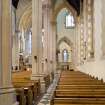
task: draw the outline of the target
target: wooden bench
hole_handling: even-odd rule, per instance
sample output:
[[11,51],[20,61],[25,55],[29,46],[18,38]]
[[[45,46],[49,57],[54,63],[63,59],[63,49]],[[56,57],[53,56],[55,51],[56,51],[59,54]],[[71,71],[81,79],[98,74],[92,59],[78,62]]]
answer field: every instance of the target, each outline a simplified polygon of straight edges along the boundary
[[105,83],[102,82],[104,81],[100,81],[94,78],[93,78],[89,75],[87,75],[81,72],[77,71],[63,71],[60,76],[60,78],[53,97],[54,97],[51,102],[51,105],[104,105],[105,103]]
[[82,89],[105,89],[105,85],[101,84],[103,85],[59,85],[55,88],[57,89],[64,90],[62,89],[66,90],[65,89],[67,90],[74,89],[72,90],[79,89],[77,90]]
[[56,90],[55,93],[55,97],[59,97],[57,98],[62,97],[68,98],[69,96],[69,98],[71,97],[75,98],[74,97],[76,98],[77,97],[86,97],[84,98],[89,97],[105,97],[105,90],[100,90],[102,89],[98,90],[93,90],[95,89],[91,90],[87,89],[89,90],[78,90],[80,91],[76,90],[75,91],[69,90]]
[[105,103],[105,98],[55,98],[51,101],[51,105],[104,105]]
[[58,85],[74,85],[72,84],[77,85],[83,85],[81,84],[86,85],[90,85],[94,84],[97,85],[101,85],[101,83],[99,82],[59,82]]
[[16,96],[17,100],[19,103],[19,105],[26,105],[26,97],[24,91],[24,89],[22,88],[16,88]]
[[[36,90],[36,88],[34,88],[34,84],[33,83],[21,82],[16,82],[14,83],[13,84],[16,90],[17,93],[18,91],[18,87],[19,88],[24,90],[24,94],[26,98],[26,103],[27,105],[31,105],[33,102],[33,100],[34,102],[37,96],[37,92],[35,92]],[[19,94],[20,93],[18,93],[18,94]]]
[[[28,84],[29,84],[34,87],[34,91],[36,91],[36,94],[38,96],[40,95],[40,81],[39,80],[29,80],[29,79],[24,79],[24,78],[15,78],[12,80],[13,84],[16,88],[19,85],[19,86],[21,86],[21,87],[25,85],[28,86]],[[15,85],[15,84],[17,84]],[[16,85],[18,85],[16,86]]]
[[[26,103],[23,101],[25,100],[19,101],[19,105],[21,105],[21,103],[25,103],[22,105],[32,105],[34,101],[35,102],[37,100],[40,95],[40,81],[38,80],[30,80],[30,78],[31,72],[25,71],[27,72],[23,72],[13,73],[12,76],[12,82],[15,89],[16,89],[17,97],[18,97],[22,96],[20,94],[20,92],[21,94],[20,89],[23,90],[22,94],[23,92],[26,98]],[[23,98],[24,96],[20,99],[25,99]]]

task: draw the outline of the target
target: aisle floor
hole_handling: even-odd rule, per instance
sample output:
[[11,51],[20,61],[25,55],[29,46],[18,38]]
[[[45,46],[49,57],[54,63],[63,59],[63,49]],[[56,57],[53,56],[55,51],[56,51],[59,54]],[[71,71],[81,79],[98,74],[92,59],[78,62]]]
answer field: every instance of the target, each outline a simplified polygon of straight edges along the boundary
[[42,98],[38,104],[39,105],[50,105],[50,102],[52,98],[54,91],[58,82],[60,75],[58,72],[55,76],[54,80],[53,81],[49,87],[47,91]]

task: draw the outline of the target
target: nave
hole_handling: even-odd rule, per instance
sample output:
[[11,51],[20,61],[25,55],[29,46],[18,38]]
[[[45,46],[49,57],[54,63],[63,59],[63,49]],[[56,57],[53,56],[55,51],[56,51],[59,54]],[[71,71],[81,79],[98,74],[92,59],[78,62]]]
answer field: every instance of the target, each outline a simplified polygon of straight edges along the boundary
[[[13,83],[16,89],[17,100],[19,103],[19,105],[40,105],[104,105],[105,103],[105,82],[104,84],[103,80],[98,80],[98,78],[96,78],[79,71],[75,71],[72,69],[68,70],[61,70],[56,73],[55,79],[53,78],[54,74],[50,75],[51,77],[52,78],[45,77],[45,82],[46,88],[44,93],[42,95],[41,92],[40,81],[35,81],[29,80],[29,79],[31,72],[32,71],[24,71],[20,73],[15,73],[12,75],[13,81]],[[19,78],[16,78],[17,77]],[[52,85],[54,86],[51,86]]]
[[104,105],[105,103],[105,83],[101,80],[96,79],[98,78],[91,77],[91,76],[86,74],[79,71],[62,71],[60,75],[60,78],[56,87],[55,92],[54,90],[54,95],[51,102],[51,105]]
[[65,104],[74,105],[100,105],[105,104],[105,4],[105,0],[0,0],[0,105],[37,105],[48,104],[67,105]]

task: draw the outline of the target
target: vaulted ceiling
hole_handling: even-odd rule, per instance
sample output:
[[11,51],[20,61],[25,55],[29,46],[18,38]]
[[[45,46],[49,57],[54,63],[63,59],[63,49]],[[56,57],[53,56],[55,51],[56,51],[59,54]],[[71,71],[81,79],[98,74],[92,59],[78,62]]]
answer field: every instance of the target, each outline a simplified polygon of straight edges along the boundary
[[72,7],[76,10],[78,15],[80,14],[80,0],[67,0]]
[[[78,15],[80,14],[80,0],[67,0],[72,7],[76,10]],[[19,0],[12,0],[12,3],[15,8],[17,8]],[[52,0],[55,1],[57,0]],[[84,0],[82,0],[82,1],[83,1]]]
[[15,8],[17,8],[19,0],[12,0],[12,3]]

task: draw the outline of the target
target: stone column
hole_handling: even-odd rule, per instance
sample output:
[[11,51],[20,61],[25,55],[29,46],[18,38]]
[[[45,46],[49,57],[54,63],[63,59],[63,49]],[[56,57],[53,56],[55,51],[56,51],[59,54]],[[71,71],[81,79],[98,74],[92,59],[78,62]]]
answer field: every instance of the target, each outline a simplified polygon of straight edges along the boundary
[[[94,18],[94,34],[95,46],[94,44],[95,50],[95,61],[102,61],[100,59],[102,56],[102,36],[101,36],[103,31],[104,31],[105,29],[103,30],[102,29],[102,23],[105,21],[103,20],[104,16],[102,19],[103,12],[102,11],[104,7],[103,8],[104,4],[103,2],[105,1],[101,0],[94,0],[94,16],[93,14]],[[100,70],[98,74],[103,70],[104,72],[104,67],[103,65],[102,70]],[[98,64],[97,68],[99,66]],[[102,66],[101,64],[100,68]]]
[[80,25],[80,35],[81,33],[80,38],[80,63],[83,64],[84,62],[84,33],[83,24],[84,24],[83,20],[83,16],[81,16]]
[[43,72],[42,65],[43,67],[42,62],[42,1],[40,0],[33,0],[32,3],[32,79],[37,79],[43,76]]
[[53,37],[52,33],[52,29],[51,20],[53,16],[52,17],[53,13],[52,15],[51,1],[49,0],[48,3],[48,66],[49,64],[48,69],[49,73],[53,72],[52,71],[52,66],[53,68],[52,61],[52,46],[53,44],[52,35]]
[[53,31],[52,36],[53,43],[52,46],[52,50],[53,58],[52,56],[53,60],[53,71],[56,72],[56,48],[57,44],[56,46],[57,41],[56,30],[56,21],[52,21],[52,33]]
[[36,79],[36,76],[39,75],[38,66],[38,42],[39,28],[39,1],[41,0],[32,0],[32,79]]
[[16,38],[15,37],[17,36],[13,35],[12,36],[12,67],[14,71],[15,69],[15,65],[16,67],[15,62],[15,55],[16,51],[15,53],[16,49],[16,43],[15,45]]
[[86,18],[87,21],[87,60],[92,60],[94,57],[94,50],[93,41],[94,43],[93,36],[93,11],[94,5],[93,7],[94,0],[87,0],[87,4],[86,2],[87,6],[87,12],[86,10],[87,14],[87,17],[86,15],[87,19]]
[[47,6],[47,10],[48,16],[47,14],[48,20],[48,36],[47,40],[48,46],[47,50],[49,51],[47,51],[48,53],[47,57],[48,61],[48,71],[50,74],[50,52],[51,54],[50,49],[50,40],[51,42],[50,37],[50,13],[49,15],[50,11],[50,7],[49,2]]
[[15,54],[16,60],[15,58],[15,63],[19,71],[19,37],[17,33],[16,35],[16,41],[15,39],[16,43],[15,41],[16,45],[16,48],[15,51],[16,49]]
[[[1,54],[0,61],[0,65],[1,63],[0,70],[1,71],[0,78],[1,79],[0,82],[1,80],[0,85],[1,89],[0,90],[0,105],[13,105],[16,101],[15,94],[14,96],[15,92],[14,89],[12,87],[11,81],[11,77],[12,61],[12,49],[11,42],[12,36],[12,32],[11,27],[12,29],[12,23],[11,25],[12,21],[11,20],[12,18],[11,13],[12,15],[11,10],[12,7],[11,6],[11,3],[12,5],[11,0],[0,0],[0,41],[1,39],[0,44],[0,56]],[[12,88],[7,88],[10,87]],[[6,94],[3,94],[4,93]]]
[[14,71],[16,68],[16,66],[18,71],[19,67],[19,47],[18,47],[19,45],[18,41],[19,43],[18,35],[14,34],[16,35],[11,36],[13,37],[12,40],[12,66]]
[[1,73],[2,67],[2,51],[1,53],[2,47],[2,34],[1,36],[2,28],[2,19],[1,18],[2,14],[1,10],[2,12],[2,7],[1,0],[0,1],[0,87],[2,84],[2,71]]
[[79,17],[77,25],[78,29],[77,33],[78,41],[78,46],[77,44],[78,48],[78,66],[80,63],[80,24],[81,26],[80,22],[80,18]]
[[48,74],[48,17],[47,4],[47,0],[43,5],[43,16],[44,20],[43,18],[44,22],[43,25],[44,23],[44,48],[43,51],[44,49],[43,53],[44,65],[44,73],[47,74]]
[[16,17],[15,19],[16,15],[16,11],[15,7],[12,6],[12,64],[13,70],[17,69],[18,71],[19,67],[19,42],[18,33],[16,31],[16,23],[15,25]]
[[53,47],[52,49],[53,43],[53,36],[52,29],[51,20],[50,22],[50,31],[49,29],[50,33],[49,41],[50,43],[50,71],[53,72]]
[[87,19],[86,21],[87,17],[87,11],[86,13],[87,5],[87,0],[84,0],[83,5],[83,30],[84,30],[83,34],[84,32],[83,37],[83,51],[84,49],[83,53],[84,51],[83,57],[84,55],[83,59],[84,63],[86,61],[87,55],[86,57],[87,53]]
[[44,78],[44,72],[42,68],[43,66],[42,59],[43,61],[42,57],[43,59],[42,54],[43,50],[42,41],[42,0],[33,0],[32,3],[32,75],[31,79],[34,80],[40,79],[41,85],[41,93],[44,93],[45,91],[45,84],[43,76]]
[[[50,20],[52,15],[51,6],[51,4],[49,0],[45,0],[47,1],[43,3],[43,8],[44,22],[44,31],[45,29],[44,36],[44,69],[45,75],[47,72],[47,74],[51,72],[52,70],[52,42],[53,44],[52,39],[52,25]],[[47,63],[46,61],[47,59]]]
[[26,31],[25,40],[25,50],[24,55],[26,56],[30,54],[30,32],[28,31]]
[[[74,53],[76,53],[72,55],[74,55],[74,62],[72,62],[73,64],[78,65],[78,51],[79,53],[78,48],[78,43],[79,45],[78,38],[78,34],[79,36],[78,31],[78,23],[76,23],[75,30],[75,34],[74,38],[75,36],[74,49]],[[76,20],[76,22],[77,22],[77,21]],[[73,49],[72,48],[72,50],[73,50]]]
[[42,77],[44,73],[43,72],[43,64],[42,63],[43,59],[43,55],[42,51],[43,47],[42,44],[43,46],[42,41],[42,0],[39,0],[39,27],[38,32],[39,30],[38,41],[38,68],[40,76],[42,75]]
[[94,54],[93,41],[93,0],[84,0],[83,5],[83,17],[84,31],[84,41],[83,39],[84,43],[84,61],[87,61],[93,58],[94,58]]

